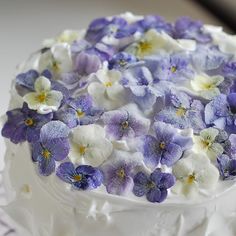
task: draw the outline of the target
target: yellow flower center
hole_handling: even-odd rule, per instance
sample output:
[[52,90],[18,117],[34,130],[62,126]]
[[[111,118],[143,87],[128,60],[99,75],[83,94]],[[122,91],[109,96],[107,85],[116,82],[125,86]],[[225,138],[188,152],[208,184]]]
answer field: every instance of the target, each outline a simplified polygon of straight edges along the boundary
[[47,93],[45,92],[41,92],[38,96],[37,94],[36,100],[41,103],[44,103],[46,101],[47,97]]
[[166,142],[161,142],[159,145],[160,149],[165,149],[166,144],[164,143]]
[[26,126],[33,126],[34,124],[34,120],[31,118],[27,118],[24,122]]
[[205,148],[209,148],[210,145],[211,147],[211,142],[208,140],[202,140],[201,143],[204,149]]
[[73,178],[74,180],[79,182],[80,181],[82,180],[82,175],[80,174],[76,174],[78,175],[74,175]]
[[56,61],[53,61],[52,65],[52,69],[55,73],[59,73],[60,71],[60,66],[59,65],[60,63]]
[[187,182],[188,184],[192,184],[196,179],[196,177],[194,173],[192,174],[190,174],[187,178]]
[[104,83],[105,87],[111,87],[113,85],[112,82],[109,81]]
[[203,86],[204,89],[209,90],[213,88],[213,85],[209,83],[205,83]]
[[51,154],[52,153],[48,150],[46,149],[45,148],[42,152],[43,157],[46,159],[50,158]]
[[122,179],[124,178],[126,174],[125,175],[125,170],[122,168],[120,168],[117,172],[117,176]]
[[121,127],[122,125],[122,129],[127,129],[129,126],[129,122],[128,121],[124,121],[123,123],[122,121]]
[[79,108],[76,112],[78,116],[78,117],[82,117],[86,114],[80,109]]
[[177,108],[176,113],[177,116],[184,116],[186,113],[186,109],[182,107],[178,107],[180,108]]
[[125,60],[121,59],[120,61],[119,59],[119,65],[122,67],[126,66],[127,62]]
[[138,43],[137,50],[137,55],[141,57],[145,56],[146,55],[152,51],[152,43],[148,41],[144,40],[145,41],[141,41]]
[[156,185],[155,184],[153,181],[149,181],[151,182],[148,182],[147,186],[146,184],[147,188],[151,189],[155,188]]
[[86,146],[81,145],[80,147],[79,145],[79,151],[80,155],[84,155],[86,151]]
[[177,67],[176,66],[172,66],[171,68],[171,72],[174,73],[177,71]]

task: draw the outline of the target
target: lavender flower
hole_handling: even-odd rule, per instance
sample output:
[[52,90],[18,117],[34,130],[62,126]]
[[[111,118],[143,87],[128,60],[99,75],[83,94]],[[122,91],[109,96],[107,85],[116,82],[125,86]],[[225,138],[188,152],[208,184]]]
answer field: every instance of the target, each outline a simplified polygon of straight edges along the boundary
[[191,138],[178,134],[177,130],[170,125],[166,124],[162,122],[155,122],[153,128],[155,133],[155,137],[150,135],[143,136],[141,139],[141,143],[138,146],[138,150],[142,152],[144,157],[144,161],[146,165],[152,169],[156,168],[159,162],[164,165],[171,166],[182,157],[183,153],[186,149],[190,148],[192,144]]
[[190,97],[185,93],[172,90],[169,94],[166,95],[165,102],[165,107],[161,111],[156,114],[155,119],[157,121],[163,121],[163,122],[171,124],[176,127],[182,129],[192,128],[196,133],[205,128],[205,124],[203,120],[203,117],[204,107],[200,100],[195,100]]
[[137,64],[138,60],[135,56],[126,52],[119,52],[113,56],[109,62],[108,68],[111,70],[114,69],[122,70],[126,69],[130,66]]
[[68,99],[67,106],[55,113],[55,117],[59,120],[65,123],[68,127],[73,128],[77,126],[78,125],[86,125],[91,124],[98,120],[100,117],[103,111],[100,109],[94,107],[93,104],[92,98],[88,95],[82,95],[76,98],[72,98]]
[[95,189],[101,185],[103,180],[103,176],[101,171],[98,169],[88,165],[81,165],[75,168],[73,164],[70,162],[66,162],[61,164],[60,165],[57,169],[56,174],[61,180],[72,185],[72,187],[78,190],[90,190]]
[[172,35],[173,31],[173,28],[171,24],[166,22],[162,17],[153,15],[148,15],[150,16],[145,16],[143,19],[136,22],[131,25],[131,27],[136,28],[136,30],[143,33],[149,31],[147,30],[153,29],[158,30],[156,31],[161,32],[163,31],[170,35]]
[[218,96],[212,101],[206,105],[205,110],[205,118],[206,124],[211,125],[213,125],[220,129],[224,129],[228,132],[232,133],[232,132],[236,131],[236,121],[235,123],[236,117],[236,93],[230,93],[232,94],[226,95],[222,94]]
[[131,138],[135,137],[140,136],[147,133],[149,128],[150,122],[149,120],[141,116],[137,108],[134,104],[131,104],[131,105],[123,108],[119,110],[115,110],[107,112],[104,113],[102,117],[104,124],[105,122],[105,127],[107,135],[112,139],[116,139],[119,140],[125,138]]
[[235,79],[236,77],[236,61],[232,61],[234,62],[229,62],[225,64],[222,70],[222,71],[224,75],[224,76],[229,77]]
[[132,35],[134,30],[133,28],[127,28],[127,24],[128,24],[126,20],[120,17],[113,17],[111,20],[104,18],[95,19],[89,26],[88,30],[87,30],[85,38],[90,42],[95,43],[101,41],[102,38],[106,36],[112,36],[119,39],[120,38],[128,37]]
[[107,192],[112,194],[119,195],[126,195],[127,193],[128,192],[132,190],[133,186],[133,177],[138,168],[140,164],[138,161],[138,157],[137,153],[133,153],[133,154],[127,152],[121,151],[117,151],[112,155],[114,155],[111,160],[103,164],[101,168],[104,175],[104,181],[103,183],[106,187]]
[[40,140],[37,142],[32,144],[32,158],[34,162],[38,162],[38,168],[41,175],[47,176],[51,175],[54,171],[56,166],[55,162],[64,160],[67,156],[69,152],[70,147],[69,146],[68,135],[70,130],[66,125],[59,121],[52,121],[42,126],[40,134]]
[[135,196],[141,197],[145,195],[146,195],[147,200],[154,203],[157,202],[159,203],[164,201],[166,198],[168,193],[167,189],[171,188],[174,184],[175,183],[175,179],[173,175],[168,173],[162,173],[160,169],[157,169],[149,176],[142,172],[137,173],[134,178],[134,185],[133,192]]
[[156,98],[162,95],[161,91],[155,87],[154,87],[152,74],[151,73],[146,67],[136,67],[128,69],[124,72],[123,77],[122,83],[124,87],[129,88],[134,96],[134,101],[140,105],[142,109],[150,109],[156,101]]
[[230,55],[224,53],[219,50],[218,46],[212,45],[198,45],[197,50],[192,53],[191,56],[193,64],[199,71],[210,71],[215,70],[219,68],[226,62],[227,62],[230,57]]
[[24,103],[22,108],[20,109],[16,109],[6,112],[8,120],[7,121],[4,125],[2,131],[2,135],[5,137],[10,139],[15,144],[23,142],[27,140],[29,142],[35,142],[39,140],[40,132],[41,127],[52,119],[52,113],[45,115],[38,114],[37,112],[29,109],[26,103]]
[[218,167],[220,174],[220,175],[223,180],[234,179],[236,176],[236,159],[233,159],[226,155],[223,155],[217,158]]
[[202,29],[203,25],[201,21],[195,21],[188,17],[181,17],[175,22],[174,31],[174,38],[179,39],[195,39],[197,42],[202,43],[207,43],[212,41],[211,36],[208,34],[203,32]]
[[194,73],[190,65],[188,56],[182,53],[174,53],[176,54],[168,55],[164,55],[158,56],[150,61],[147,60],[147,65],[150,69],[153,74],[154,78],[157,80],[163,80],[170,81],[174,83],[177,83],[185,81],[192,78],[194,75]]

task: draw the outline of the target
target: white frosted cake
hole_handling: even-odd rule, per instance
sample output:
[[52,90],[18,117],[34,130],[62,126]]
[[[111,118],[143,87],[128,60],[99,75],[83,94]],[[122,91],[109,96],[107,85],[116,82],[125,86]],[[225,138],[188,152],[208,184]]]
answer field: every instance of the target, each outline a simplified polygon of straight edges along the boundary
[[236,37],[224,33],[221,27],[208,26],[187,17],[181,17],[173,23],[169,23],[159,16],[134,16],[130,12],[118,16],[96,19],[89,25],[88,29],[79,31],[67,30],[55,38],[45,40],[41,49],[20,65],[12,85],[10,107],[3,119],[2,135],[6,138],[7,150],[5,160],[4,182],[7,194],[8,204],[1,208],[19,225],[20,235],[39,236],[198,236],[236,236],[236,230],[236,82]]

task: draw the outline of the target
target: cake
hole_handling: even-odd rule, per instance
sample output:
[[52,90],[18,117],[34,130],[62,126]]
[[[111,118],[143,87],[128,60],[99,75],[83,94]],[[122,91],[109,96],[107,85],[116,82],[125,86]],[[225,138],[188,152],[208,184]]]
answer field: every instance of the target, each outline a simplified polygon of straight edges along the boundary
[[236,37],[223,32],[221,27],[203,24],[188,17],[182,17],[171,23],[158,16],[134,16],[130,12],[116,16],[96,19],[89,25],[88,29],[78,31],[66,30],[54,38],[45,40],[40,50],[31,55],[29,59],[18,66],[16,76],[12,84],[9,109],[3,119],[2,134],[6,139],[5,171],[3,176],[8,202],[3,209],[24,232],[19,235],[42,236],[177,236],[201,236],[236,235],[236,187],[235,183],[236,165]]

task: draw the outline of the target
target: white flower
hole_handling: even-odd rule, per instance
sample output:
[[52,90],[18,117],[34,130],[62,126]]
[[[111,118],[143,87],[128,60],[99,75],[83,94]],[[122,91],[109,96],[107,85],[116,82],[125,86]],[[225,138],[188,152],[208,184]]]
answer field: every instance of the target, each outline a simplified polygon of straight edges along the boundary
[[211,99],[220,94],[220,91],[218,87],[224,80],[224,77],[220,76],[209,76],[205,74],[201,74],[203,75],[199,75],[195,76],[194,80],[191,81],[191,85],[194,91],[198,92],[199,95],[206,99],[212,100]]
[[236,35],[230,35],[223,32],[222,27],[218,27],[210,25],[205,25],[204,27],[204,31],[210,34],[213,39],[213,43],[219,46],[220,51],[224,53],[233,54],[236,56]]
[[203,155],[196,154],[192,152],[189,156],[180,160],[174,165],[173,169],[173,173],[177,180],[175,185],[172,189],[173,193],[182,194],[187,197],[191,198],[197,195],[199,191],[204,190],[210,190],[214,189],[218,181],[219,177],[219,173],[216,167],[210,163],[210,160]]
[[97,106],[102,107],[109,110],[112,109],[122,106],[124,104],[125,92],[124,87],[120,84],[121,74],[119,71],[115,70],[108,70],[107,65],[107,63],[104,63],[103,68],[99,70],[96,74],[96,76],[99,81],[97,82],[92,82],[88,87],[88,92],[93,98]]
[[104,128],[98,125],[92,124],[90,125],[79,126],[74,129],[71,147],[71,152],[70,150],[69,156],[70,160],[74,163],[88,164],[94,166],[98,166],[104,162],[111,154],[113,150],[113,147],[111,142],[107,139],[106,140]]
[[153,29],[152,29],[145,33],[145,34],[138,42],[134,44],[127,48],[127,52],[131,52],[134,54],[139,58],[143,58],[143,57],[152,55],[158,52],[163,51],[169,52],[187,50],[195,50],[196,46],[196,43],[192,40],[176,40],[172,38],[167,34],[164,32],[159,33],[159,32]]
[[27,94],[23,97],[23,100],[27,103],[29,108],[33,110],[37,110],[38,113],[42,114],[46,114],[57,110],[59,107],[63,98],[63,94],[59,91],[51,90],[51,84],[50,80],[43,76],[41,76],[35,81],[34,88],[35,88],[35,92],[31,92]]
[[83,30],[79,31],[71,30],[65,30],[56,37],[57,38],[52,38],[44,40],[43,45],[45,47],[51,47],[56,44],[59,43],[67,43],[71,44],[73,41],[82,39],[83,36],[84,38],[85,31]]
[[54,73],[56,75],[63,73],[70,72],[73,70],[71,54],[70,45],[66,43],[59,43],[61,44],[56,44],[49,50],[43,53],[40,57],[38,61],[38,71],[42,72],[43,70],[48,69]]
[[194,145],[194,149],[198,152],[202,152],[206,154],[210,159],[210,160],[215,161],[218,156],[222,154],[224,150],[222,146],[218,143],[215,140],[219,132],[217,129],[213,128],[209,128],[202,130],[199,135],[200,136],[193,136]]

